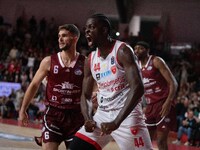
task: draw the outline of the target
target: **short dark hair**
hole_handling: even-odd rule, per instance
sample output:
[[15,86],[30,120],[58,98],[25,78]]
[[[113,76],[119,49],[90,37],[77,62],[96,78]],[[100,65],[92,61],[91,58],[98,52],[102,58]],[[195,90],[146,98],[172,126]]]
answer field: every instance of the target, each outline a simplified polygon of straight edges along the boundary
[[104,14],[98,13],[97,14],[93,14],[90,18],[98,19],[98,21],[100,21],[106,28],[107,26],[108,32],[109,36],[110,35],[111,29],[111,24],[109,18],[108,20],[108,16],[107,18]]
[[69,32],[75,35],[79,38],[80,36],[80,32],[78,28],[73,24],[65,24],[60,26],[59,25],[58,31],[60,31],[62,29],[68,30]]
[[134,45],[140,45],[147,49],[151,48],[150,47],[150,46],[147,42],[143,41],[139,41]]

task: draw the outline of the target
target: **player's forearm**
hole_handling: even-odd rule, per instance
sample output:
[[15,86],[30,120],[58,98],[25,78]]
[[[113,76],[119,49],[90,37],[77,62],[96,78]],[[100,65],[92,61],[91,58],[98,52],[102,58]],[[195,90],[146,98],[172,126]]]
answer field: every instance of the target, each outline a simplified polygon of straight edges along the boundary
[[22,102],[21,111],[24,112],[27,110],[29,105],[31,101],[34,97],[37,91],[39,86],[30,84],[26,92]]
[[169,93],[166,101],[168,102],[172,102],[173,101],[177,91],[177,87],[178,87],[176,80],[175,82],[169,85]]
[[143,84],[138,84],[138,86],[135,86],[135,89],[131,90],[130,91],[128,94],[128,96],[124,106],[114,121],[116,125],[118,125],[119,126],[123,121],[131,112],[137,105],[140,100],[140,99],[144,93],[144,89]]
[[89,110],[88,106],[89,108],[86,97],[83,95],[81,97],[81,111],[83,116],[85,120],[91,120],[92,118],[92,117],[89,112]]

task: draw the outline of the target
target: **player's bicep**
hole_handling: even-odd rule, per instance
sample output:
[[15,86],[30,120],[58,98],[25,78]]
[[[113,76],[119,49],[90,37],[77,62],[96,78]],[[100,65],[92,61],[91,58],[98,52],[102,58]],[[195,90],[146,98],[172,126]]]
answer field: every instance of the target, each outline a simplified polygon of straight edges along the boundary
[[156,57],[153,62],[154,62],[154,66],[159,70],[162,75],[166,80],[167,82],[171,82],[175,80],[175,79],[172,73],[167,65],[162,58],[158,57]]
[[32,81],[33,84],[37,84],[36,85],[41,83],[43,79],[47,76],[50,69],[50,57],[45,57],[41,62],[39,67]]
[[136,62],[136,58],[134,54],[129,47],[125,46],[126,47],[121,47],[123,48],[118,51],[118,59],[120,64],[121,64],[125,71],[126,75],[126,77],[128,81],[131,85],[129,86],[135,86],[137,84],[142,82],[140,72],[138,66]]

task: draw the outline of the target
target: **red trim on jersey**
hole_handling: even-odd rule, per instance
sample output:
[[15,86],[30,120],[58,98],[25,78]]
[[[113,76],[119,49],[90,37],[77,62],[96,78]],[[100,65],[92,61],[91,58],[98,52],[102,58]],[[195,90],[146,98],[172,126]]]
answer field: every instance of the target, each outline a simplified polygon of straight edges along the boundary
[[97,56],[100,57],[100,52],[98,48],[97,51],[98,49]]
[[99,144],[95,141],[84,135],[78,132],[74,135],[85,141],[91,144],[98,150],[102,150],[102,149]]
[[[116,41],[115,39],[115,43],[114,43],[112,48],[111,48],[109,53],[111,53],[113,50],[116,43]],[[97,56],[100,57],[100,52],[98,48],[98,52]]]
[[122,68],[122,64],[119,62],[118,57],[118,52],[120,48],[124,45],[126,44],[124,43],[123,42],[117,50],[116,54],[116,58],[117,62]]

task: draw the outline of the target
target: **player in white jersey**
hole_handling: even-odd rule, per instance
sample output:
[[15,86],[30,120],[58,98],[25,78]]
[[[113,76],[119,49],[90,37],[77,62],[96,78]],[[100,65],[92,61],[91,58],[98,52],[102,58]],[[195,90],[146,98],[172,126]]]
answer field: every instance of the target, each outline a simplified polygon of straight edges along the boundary
[[[69,146],[70,150],[101,150],[111,139],[115,140],[121,150],[151,150],[153,149],[148,131],[145,125],[140,100],[144,93],[144,89],[140,73],[133,50],[126,43],[111,39],[109,35],[110,31],[110,23],[107,17],[102,14],[95,14],[87,20],[85,33],[90,47],[96,46],[96,51],[91,53],[85,63],[83,86],[83,89],[81,99],[81,106],[83,115],[85,119],[85,125],[76,133],[72,142]],[[96,81],[98,88],[97,102],[98,100],[98,107],[94,117],[88,113],[88,109],[87,100],[91,99],[93,85]]]

